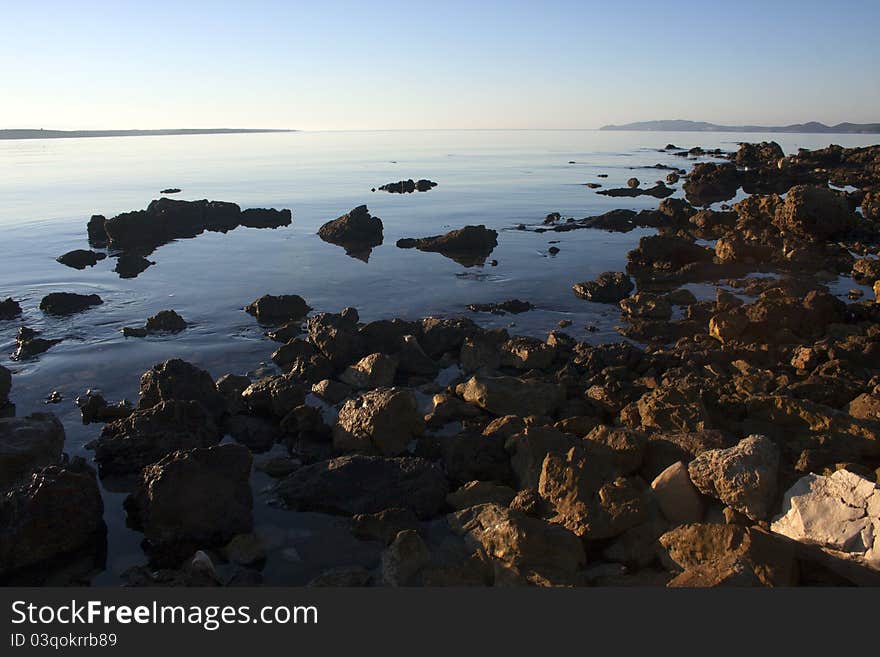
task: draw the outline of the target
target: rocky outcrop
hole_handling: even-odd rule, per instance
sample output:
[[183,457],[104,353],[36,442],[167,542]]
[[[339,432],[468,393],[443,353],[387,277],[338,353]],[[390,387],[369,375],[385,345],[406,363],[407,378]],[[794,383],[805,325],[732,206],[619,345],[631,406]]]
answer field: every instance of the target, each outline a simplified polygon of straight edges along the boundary
[[318,232],[319,237],[326,242],[345,248],[347,254],[360,259],[367,260],[373,248],[383,243],[383,225],[381,219],[372,216],[364,204],[353,209],[348,213],[322,225]]
[[195,401],[202,405],[213,418],[220,419],[226,412],[225,402],[208,372],[180,359],[171,359],[155,366],[141,376],[138,408],[142,410],[148,409],[164,401]]
[[821,241],[843,236],[854,227],[856,218],[843,198],[828,188],[800,185],[790,189],[783,202],[776,211],[773,223],[783,232],[807,239]]
[[483,225],[467,226],[463,228],[451,231],[445,234],[422,238],[409,238],[398,240],[397,246],[404,249],[415,248],[421,251],[439,253],[466,267],[478,265],[482,265],[497,245],[497,231],[487,228]]
[[696,206],[707,206],[715,203],[729,200],[734,197],[742,181],[736,166],[732,163],[717,164],[713,163],[699,163],[694,166],[683,186],[688,201]]
[[240,216],[240,225],[246,227],[263,229],[268,228],[274,229],[291,225],[292,221],[292,213],[288,208],[283,210],[260,208],[244,209]]
[[[10,486],[40,467],[57,464],[60,460],[65,439],[65,434],[63,426],[56,416],[50,413],[36,413],[22,418],[0,418],[0,489]],[[4,405],[5,398],[0,382],[0,405]]]
[[47,314],[56,315],[68,315],[80,312],[92,307],[103,303],[102,299],[96,294],[85,295],[73,293],[51,293],[43,297],[40,303],[40,309]]
[[411,390],[397,388],[378,388],[367,392],[346,402],[341,409],[336,424],[333,429],[333,444],[336,449],[345,452],[353,451],[380,454],[384,456],[396,456],[404,453],[412,441],[424,431],[424,420],[419,412],[416,398]]

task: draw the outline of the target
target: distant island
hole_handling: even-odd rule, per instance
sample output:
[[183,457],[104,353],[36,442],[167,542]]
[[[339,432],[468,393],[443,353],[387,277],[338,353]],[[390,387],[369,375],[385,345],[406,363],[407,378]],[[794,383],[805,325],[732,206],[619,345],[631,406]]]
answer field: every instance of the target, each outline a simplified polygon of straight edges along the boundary
[[280,129],[249,129],[227,128],[208,128],[206,129],[170,129],[148,130],[77,130],[71,131],[35,129],[0,129],[0,140],[29,139],[89,138],[100,137],[155,136],[172,136],[218,134],[271,133],[282,132],[294,132],[294,130]]
[[817,133],[840,134],[860,134],[880,133],[880,123],[863,124],[845,123],[829,126],[819,122],[812,122],[782,126],[757,126],[753,125],[739,126],[728,126],[702,122],[683,120],[659,120],[655,121],[638,122],[621,125],[606,125],[599,129],[605,131],[664,131],[687,132],[743,132],[766,133]]

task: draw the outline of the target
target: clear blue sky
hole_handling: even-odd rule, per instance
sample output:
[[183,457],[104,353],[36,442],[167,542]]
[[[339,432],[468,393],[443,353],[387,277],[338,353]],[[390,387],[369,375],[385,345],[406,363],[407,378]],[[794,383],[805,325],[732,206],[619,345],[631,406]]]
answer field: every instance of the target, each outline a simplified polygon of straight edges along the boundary
[[472,1],[445,0],[393,2],[293,1],[213,2],[148,0],[78,1],[0,0],[0,127],[63,128],[270,127],[313,129],[460,128],[589,128],[638,120],[681,118],[721,123],[880,122],[880,0],[688,0]]

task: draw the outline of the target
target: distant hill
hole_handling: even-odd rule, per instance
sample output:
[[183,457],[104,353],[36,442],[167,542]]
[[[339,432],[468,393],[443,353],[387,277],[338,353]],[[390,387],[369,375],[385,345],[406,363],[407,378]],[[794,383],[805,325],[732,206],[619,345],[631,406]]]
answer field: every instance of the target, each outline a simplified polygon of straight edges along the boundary
[[216,129],[174,129],[152,130],[81,130],[73,131],[30,129],[12,129],[0,130],[0,140],[25,139],[47,139],[137,136],[184,135],[225,134],[259,133],[292,132],[292,130],[276,129],[250,129],[218,128]]
[[843,123],[831,126],[816,122],[812,122],[782,126],[728,126],[709,123],[684,120],[660,120],[656,121],[637,122],[621,125],[609,125],[601,127],[600,130],[609,131],[619,130],[636,131],[712,132],[798,133],[865,134],[880,133],[880,123],[865,124]]

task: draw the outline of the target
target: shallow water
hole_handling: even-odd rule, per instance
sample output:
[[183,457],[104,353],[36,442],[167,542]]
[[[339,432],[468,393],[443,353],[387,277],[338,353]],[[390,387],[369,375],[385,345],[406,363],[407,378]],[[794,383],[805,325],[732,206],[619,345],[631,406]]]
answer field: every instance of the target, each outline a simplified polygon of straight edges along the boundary
[[[62,418],[67,434],[66,452],[91,457],[83,445],[99,433],[100,425],[82,426],[73,399],[90,387],[104,391],[109,400],[136,399],[139,375],[157,362],[179,356],[209,370],[212,375],[253,372],[277,348],[241,307],[265,293],[302,295],[319,312],[356,306],[363,320],[467,313],[466,304],[520,298],[536,304],[535,311],[517,315],[470,314],[477,322],[544,337],[562,318],[574,321],[567,331],[577,338],[596,342],[619,339],[613,327],[620,321],[616,307],[582,301],[572,294],[570,285],[608,270],[622,270],[626,255],[649,230],[618,234],[588,230],[541,234],[516,230],[517,224],[539,224],[550,211],[581,218],[616,208],[656,208],[656,198],[608,198],[583,185],[599,181],[604,188],[621,187],[633,175],[649,186],[668,172],[640,168],[659,163],[688,168],[693,162],[657,151],[667,143],[734,150],[738,141],[777,140],[787,152],[835,143],[851,146],[874,143],[876,135],[777,135],[571,131],[416,131],[410,132],[350,132],[0,141],[0,296],[20,299],[25,312],[22,322],[0,322],[0,361],[14,372],[13,398],[19,415],[50,409]],[[80,272],[57,263],[54,258],[74,248],[89,248],[84,225],[91,214],[111,215],[144,207],[167,186],[183,189],[172,198],[225,200],[247,207],[291,208],[294,225],[276,230],[240,228],[226,234],[209,233],[161,246],[148,258],[157,263],[134,279],[119,279],[110,258]],[[314,514],[294,514],[267,507],[260,492],[269,479],[254,476],[256,522],[282,528],[286,546],[296,548],[305,562],[333,565],[316,536],[335,535],[341,552],[362,550],[329,520]],[[482,224],[500,231],[495,266],[464,267],[441,255],[396,248],[397,239],[437,234],[469,224]],[[385,240],[366,262],[347,256],[342,248],[321,241],[315,234],[320,225],[363,203],[384,222]],[[138,545],[140,535],[125,529],[121,504],[125,493],[104,491],[109,545],[108,568],[93,581],[114,584],[124,567],[145,561]],[[193,325],[178,336],[125,339],[119,330],[168,307],[176,310]],[[50,319],[37,309],[41,297],[51,291],[96,292],[105,304],[65,319]],[[65,340],[35,360],[19,363],[8,361],[20,323]],[[429,178],[439,185],[429,192],[400,195],[369,191],[375,186],[407,178]],[[267,569],[278,583],[302,583],[310,570],[290,558],[287,568],[272,561]],[[42,401],[51,390],[61,391],[65,400],[48,408]],[[853,284],[846,278],[833,285],[843,295]],[[552,257],[546,250],[557,240],[560,252]]]

